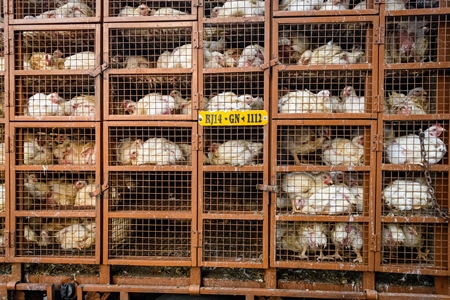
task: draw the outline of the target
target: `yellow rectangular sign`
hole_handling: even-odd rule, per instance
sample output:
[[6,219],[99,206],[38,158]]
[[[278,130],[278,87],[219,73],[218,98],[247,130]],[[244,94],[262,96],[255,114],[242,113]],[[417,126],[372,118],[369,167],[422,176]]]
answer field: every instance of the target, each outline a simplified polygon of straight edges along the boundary
[[262,125],[266,125],[268,122],[268,115],[267,111],[263,110],[246,110],[244,111],[231,111],[227,112],[223,111],[216,111],[212,112],[208,111],[200,111],[198,121],[201,126],[243,126]]

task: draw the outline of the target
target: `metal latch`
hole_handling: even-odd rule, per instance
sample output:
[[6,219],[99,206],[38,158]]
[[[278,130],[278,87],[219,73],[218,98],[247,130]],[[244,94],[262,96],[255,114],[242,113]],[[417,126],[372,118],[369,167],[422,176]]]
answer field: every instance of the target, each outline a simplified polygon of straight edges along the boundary
[[203,149],[203,136],[200,134],[193,134],[192,137],[192,151],[202,151]]
[[379,240],[378,235],[373,234],[370,239],[370,250],[373,252],[378,252],[380,251],[380,247],[378,241]]
[[102,185],[98,188],[97,188],[94,190],[90,192],[89,191],[89,196],[91,197],[95,197],[101,194],[109,188],[108,184],[107,183]]
[[365,299],[378,299],[378,294],[376,290],[366,289],[365,288],[364,292],[366,296]]
[[280,64],[280,63],[278,59],[273,59],[271,60],[267,63],[261,64],[260,67],[262,70],[265,70],[269,68],[270,67]]
[[275,186],[261,184],[257,184],[256,187],[259,190],[263,191],[267,191],[271,192],[278,193],[279,189],[278,191],[278,186],[275,185]]
[[384,44],[385,32],[385,28],[383,27],[378,27],[374,29],[374,43],[377,44]]
[[380,139],[379,135],[374,135],[371,142],[371,151],[374,152],[378,152],[383,151],[383,144],[381,138]]
[[96,77],[107,69],[109,68],[108,62],[107,64],[106,62],[104,63],[99,67],[93,70],[88,73],[90,76],[95,78]]

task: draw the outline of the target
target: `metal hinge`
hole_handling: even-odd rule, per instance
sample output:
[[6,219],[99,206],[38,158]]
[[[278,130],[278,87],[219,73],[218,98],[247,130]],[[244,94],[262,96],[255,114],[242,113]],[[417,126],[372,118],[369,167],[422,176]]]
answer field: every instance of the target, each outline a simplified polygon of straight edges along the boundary
[[376,113],[383,112],[384,110],[384,97],[380,95],[377,95],[373,97],[375,101],[372,102],[372,113]]
[[5,243],[6,247],[10,248],[14,248],[15,242],[15,231],[4,230]]
[[7,153],[14,153],[14,145],[15,135],[11,136],[13,137],[8,137],[8,141],[7,145],[8,143]]
[[192,151],[202,151],[203,149],[203,136],[200,134],[193,134],[192,137]]
[[14,2],[16,0],[11,0],[9,1],[8,2],[7,8],[6,10],[6,14],[13,14],[13,10]]
[[104,63],[97,68],[93,70],[88,73],[90,76],[95,78],[96,77],[100,74],[104,72],[105,70],[109,68],[108,62],[107,64],[106,62]]
[[374,29],[374,43],[378,45],[380,44],[384,44],[385,34],[385,28],[383,27],[378,27]]
[[13,39],[11,37],[7,39],[7,43],[6,48],[4,53],[5,55],[9,55],[13,54],[13,50],[12,47],[13,43]]
[[203,7],[203,2],[199,1],[197,4],[193,4],[194,7]]
[[279,186],[273,185],[267,185],[261,184],[257,184],[256,187],[257,190],[273,192],[275,193],[279,192],[278,187]]
[[374,252],[378,252],[380,251],[380,247],[378,242],[379,238],[379,236],[374,234],[370,236],[370,247],[369,245],[370,251]]
[[193,37],[193,41],[194,49],[202,49],[203,47],[203,32],[201,31],[194,31]]
[[270,67],[280,64],[280,63],[278,59],[273,59],[271,60],[267,63],[261,64],[260,67],[262,70],[265,70],[269,68]]
[[105,191],[109,188],[108,183],[106,183],[102,185],[94,190],[90,192],[89,191],[89,196],[91,197],[95,197],[102,194]]
[[372,136],[371,145],[371,151],[374,152],[378,152],[383,151],[383,145],[381,137],[378,135],[374,135]]

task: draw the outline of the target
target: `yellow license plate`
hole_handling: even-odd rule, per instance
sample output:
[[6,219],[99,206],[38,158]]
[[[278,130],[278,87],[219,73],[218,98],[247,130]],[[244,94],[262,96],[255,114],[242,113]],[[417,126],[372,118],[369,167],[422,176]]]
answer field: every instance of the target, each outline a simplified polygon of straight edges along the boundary
[[230,112],[218,111],[211,112],[207,111],[200,111],[198,121],[201,126],[243,126],[262,125],[266,125],[268,122],[268,115],[267,111],[263,110],[248,110],[244,111],[228,111]]

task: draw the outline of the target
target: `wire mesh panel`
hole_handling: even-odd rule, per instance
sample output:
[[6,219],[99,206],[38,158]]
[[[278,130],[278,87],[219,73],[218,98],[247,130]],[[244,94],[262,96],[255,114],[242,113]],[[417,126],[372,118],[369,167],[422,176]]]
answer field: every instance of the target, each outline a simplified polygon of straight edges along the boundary
[[228,263],[227,266],[234,264],[242,266],[245,264],[260,265],[263,261],[263,220],[241,220],[229,219],[225,220],[203,219],[202,246],[202,264],[205,266],[212,266],[221,263]]
[[[2,74],[5,69],[5,61],[3,57],[0,57],[0,119],[4,119],[6,116],[5,108],[7,99],[6,97],[7,95],[5,92],[6,85],[5,82],[5,76],[3,75]],[[3,61],[3,70],[2,67],[2,59]]]
[[369,20],[356,17],[349,17],[343,22],[339,19],[334,18],[327,22],[313,23],[307,23],[308,19],[279,19],[274,23],[273,32],[273,38],[278,40],[278,43],[272,43],[272,49],[281,64],[305,66],[310,65],[341,65],[372,64],[374,57],[374,31],[375,19]]
[[134,211],[141,211],[176,212],[191,212],[192,208],[192,189],[194,188],[191,172],[122,172],[110,171],[108,181],[109,188],[107,193],[108,197],[108,212]]
[[4,123],[0,123],[0,169],[4,169],[2,168],[6,167],[6,160],[7,152],[6,145],[7,147],[6,140],[6,127],[5,129],[6,124]]
[[274,76],[274,81],[279,83],[273,92],[278,100],[278,106],[273,105],[273,115],[277,117],[300,118],[312,117],[317,118],[318,114],[327,114],[322,117],[329,118],[333,118],[338,117],[340,113],[350,114],[345,116],[347,118],[365,118],[370,117],[376,107],[377,100],[374,93],[373,72],[364,70],[357,70],[353,71],[285,71],[277,72]]
[[100,144],[99,125],[93,126],[86,125],[63,124],[60,125],[40,123],[39,125],[35,124],[28,124],[31,127],[19,126],[12,128],[12,132],[15,137],[14,145],[15,161],[15,166],[34,165],[41,165],[67,167],[73,168],[75,166],[86,168],[99,166],[100,156]]
[[12,27],[12,35],[14,42],[14,70],[37,70],[41,71],[56,70],[92,70],[100,66],[100,38],[99,25],[59,25],[58,28],[53,27],[49,28],[38,29],[32,26]]
[[392,223],[382,223],[381,240],[381,266],[394,270],[398,267],[420,269],[422,274],[427,274],[427,269],[431,269],[435,272],[448,270],[448,228],[447,224],[428,223],[410,223],[406,222]]
[[[441,8],[441,9],[450,7],[448,1],[436,0],[410,0],[406,1],[398,0],[388,0],[384,6],[384,9],[392,11],[397,10],[404,10],[408,14],[414,14],[414,9],[428,9],[432,8],[434,9]],[[413,10],[410,13],[409,10]]]
[[164,21],[196,20],[197,8],[197,0],[189,1],[136,1],[111,0],[107,1],[104,1],[104,13],[105,21],[109,22],[114,21],[124,21],[131,22],[136,21],[141,22]]
[[374,5],[375,1],[369,0],[350,0],[342,1],[340,0],[336,1],[316,0],[312,1],[294,0],[278,0],[273,2],[274,16],[280,17],[281,16],[308,15],[336,14],[345,15],[371,13],[375,13],[378,11],[378,7]]
[[369,239],[370,241],[368,224],[353,222],[293,222],[279,221],[276,225],[276,256],[275,261],[280,263],[284,266],[300,261],[318,261],[316,268],[319,268],[319,264],[327,261],[331,261],[341,265],[349,264],[368,265]]
[[15,245],[15,255],[18,260],[27,261],[46,258],[54,261],[56,257],[61,263],[69,261],[73,263],[77,260],[81,263],[83,258],[92,260],[95,255],[99,234],[96,222],[94,218],[70,218],[34,217],[17,217],[15,220],[16,224]]
[[125,259],[137,261],[142,265],[146,265],[154,261],[162,260],[183,261],[190,263],[191,251],[191,220],[185,219],[147,219],[129,218],[110,218],[108,221],[108,259]]
[[383,182],[381,197],[383,201],[382,214],[386,216],[393,216],[418,217],[422,216],[427,217],[442,217],[443,213],[448,213],[448,199],[449,193],[448,188],[449,180],[447,172],[430,172],[430,181],[431,190],[428,186],[428,179],[423,172],[383,171],[382,183]]
[[[335,167],[344,166],[350,167],[367,166],[371,165],[371,127],[367,125],[330,125],[283,125],[276,128],[276,166],[289,165],[311,165]],[[290,124],[296,124],[293,120]]]
[[124,119],[152,118],[152,119],[176,115],[177,120],[180,120],[181,114],[187,118],[192,118],[192,109],[195,104],[195,99],[193,99],[193,81],[192,74],[156,74],[136,75],[108,74],[109,87],[107,92],[109,96],[108,107],[105,111],[106,115],[105,118],[117,119],[120,118]]
[[257,185],[264,182],[263,173],[259,172],[205,172],[203,175],[203,214],[214,213],[249,213],[253,214],[263,212],[263,191],[257,189]]
[[[4,261],[6,244],[5,240],[5,236],[6,224],[4,214],[4,208],[3,206],[3,211],[0,211],[0,261]],[[0,210],[2,209],[1,204],[0,202]]]
[[88,75],[72,75],[68,76],[55,75],[53,76],[14,76],[14,119],[35,120],[47,120],[58,119],[62,120],[66,119],[75,120],[79,119],[84,120],[100,120],[100,94],[95,92],[100,90],[100,78],[94,78]]
[[204,23],[202,40],[203,64],[203,69],[229,68],[236,67],[248,69],[258,67],[257,70],[260,71],[263,66],[264,62],[268,60],[268,45],[265,45],[265,28],[264,23],[256,22],[247,22],[245,23]]
[[[449,142],[448,139],[449,121],[445,120],[439,120],[435,121],[388,121],[384,123],[384,142],[383,163],[387,164],[404,165],[409,164],[422,165],[425,159],[432,167],[448,165],[449,161],[447,151]],[[423,140],[421,137],[421,130],[423,133]]]
[[265,106],[264,98],[265,94],[265,77],[263,72],[250,72],[242,73],[234,72],[221,74],[216,72],[214,73],[205,73],[203,76],[203,101],[200,106],[201,109],[209,111],[216,111],[220,110],[224,111],[239,110],[263,110]]
[[91,192],[95,194],[100,180],[94,172],[88,172],[82,171],[78,172],[26,171],[15,171],[15,185],[16,188],[14,192],[16,201],[14,201],[17,211],[35,211],[56,210],[60,211],[83,210],[96,210],[98,196],[90,195]]
[[369,216],[370,208],[369,199],[371,184],[370,172],[356,172],[332,171],[330,172],[299,172],[277,173],[277,186],[279,190],[276,196],[276,215],[283,215],[298,214],[309,215],[354,215]]
[[247,18],[254,17],[261,17],[265,15],[266,11],[269,15],[269,7],[270,1],[263,1],[259,0],[255,1],[245,0],[236,1],[235,3],[231,3],[234,1],[211,0],[207,0],[203,2],[204,10],[204,17],[209,18],[217,19],[219,20],[223,18],[232,18],[234,17],[239,18],[243,17]]
[[109,67],[113,69],[128,69],[144,69],[155,68],[170,69],[171,73],[175,69],[191,69],[193,65],[193,59],[195,56],[193,31],[193,27],[192,23],[186,22],[181,23],[161,23],[155,24],[151,23],[139,24],[132,26],[128,24],[116,24],[110,25],[104,28],[104,33],[107,38],[108,48],[105,52],[109,55],[104,57],[105,61],[109,61]]
[[203,132],[204,145],[205,145],[203,160],[204,165],[244,166],[257,166],[262,167],[264,164],[264,154],[268,144],[265,144],[265,128],[261,126],[241,126],[237,127],[204,127]]
[[37,1],[20,0],[9,2],[12,10],[12,17],[10,21],[11,24],[32,24],[60,23],[100,22],[101,6],[101,0],[85,0],[81,1],[73,0],[43,1]]
[[402,70],[385,70],[384,81],[384,89],[386,102],[385,105],[385,115],[392,115],[392,117],[402,117],[432,114],[450,114],[450,105],[447,99],[450,97],[450,69],[436,69],[406,70]]
[[449,35],[449,15],[419,15],[414,16],[390,17],[386,18],[385,27],[384,61],[386,64],[407,63],[423,63],[450,62],[450,57],[449,50],[450,46]]

